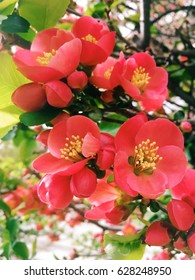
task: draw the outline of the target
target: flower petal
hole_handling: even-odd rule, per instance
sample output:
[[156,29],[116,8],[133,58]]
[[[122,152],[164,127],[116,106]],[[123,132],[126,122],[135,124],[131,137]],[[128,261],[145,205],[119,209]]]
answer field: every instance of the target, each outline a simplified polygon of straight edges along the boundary
[[135,140],[136,144],[140,144],[143,141],[147,141],[145,140],[150,139],[151,142],[155,141],[156,142],[158,147],[162,147],[168,145],[174,145],[180,147],[182,150],[184,147],[184,139],[182,134],[178,127],[173,123],[171,121],[164,119],[160,118],[155,120],[149,121],[142,126],[136,136]]
[[133,155],[135,146],[135,137],[139,131],[146,121],[146,116],[141,114],[140,114],[128,120],[121,126],[116,135],[115,140],[116,149],[117,151],[121,150],[126,152],[130,155]]
[[100,147],[100,140],[94,137],[91,133],[87,133],[84,138],[83,141],[82,148],[82,152],[83,156],[87,158],[87,157],[91,157],[95,156],[98,151],[99,151]]
[[100,132],[98,127],[95,122],[94,122],[88,118],[83,116],[76,115],[69,118],[56,124],[51,131],[49,135],[48,142],[48,146],[51,153],[56,157],[61,158],[61,152],[60,150],[64,148],[65,142],[66,137],[71,137],[72,135],[76,136],[80,136],[80,138],[84,138],[86,134],[90,132],[94,137],[98,139],[100,136]]
[[127,182],[132,189],[140,194],[145,198],[152,199],[156,198],[160,196],[164,193],[166,186],[167,182],[167,178],[165,174],[158,170],[155,170],[152,175],[149,175],[142,173],[138,176],[133,173],[135,172],[132,172],[128,175],[127,180]]
[[125,152],[121,151],[120,151],[116,154],[114,164],[114,176],[116,185],[120,188],[125,192],[131,196],[134,197],[138,195],[138,192],[133,190],[130,186],[127,181],[128,176],[133,172],[133,168],[132,167],[128,162],[128,156]]
[[96,174],[88,168],[86,167],[80,170],[80,171],[73,175],[71,181],[70,185],[72,193],[76,196],[82,198],[88,197],[94,192],[96,188],[97,182]]
[[[175,146],[167,146],[160,148],[158,151],[158,153],[163,159],[158,163],[157,168],[167,176],[167,188],[171,188],[178,184],[183,178],[184,177],[187,166],[187,160],[185,155],[183,151],[179,148]],[[173,138],[177,137],[173,133],[174,137]]]

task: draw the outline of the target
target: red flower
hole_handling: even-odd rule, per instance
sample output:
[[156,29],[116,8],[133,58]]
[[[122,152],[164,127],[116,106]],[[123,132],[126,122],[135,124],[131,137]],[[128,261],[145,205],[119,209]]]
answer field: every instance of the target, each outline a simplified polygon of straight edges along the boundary
[[95,65],[102,62],[106,60],[108,56],[112,53],[114,47],[115,41],[115,32],[110,32],[108,27],[105,22],[93,18],[89,16],[84,16],[75,21],[72,28],[72,33],[82,41],[81,63],[88,65]]
[[29,84],[25,84],[17,88],[12,95],[12,102],[17,106],[23,110],[28,112],[32,112],[41,110],[43,108],[47,101],[44,89],[43,89],[42,85],[41,85],[37,83],[27,83]]
[[70,32],[62,30],[55,28],[51,28],[42,31],[38,33],[32,43],[30,50],[19,50],[15,53],[13,57],[14,61],[17,66],[18,70],[25,76],[33,81],[38,82],[45,82],[60,79],[67,76],[74,71],[77,67],[79,63],[81,51],[81,41],[77,38]]
[[54,80],[56,81],[51,81],[46,83],[43,87],[44,87],[47,98],[47,102],[52,106],[60,108],[66,107],[70,102],[72,98],[73,97],[72,92],[68,86],[64,83],[62,81]]
[[80,71],[76,71],[74,72],[68,76],[67,81],[68,84],[71,88],[76,89],[82,89],[86,86],[88,82],[88,78],[86,74],[84,73],[86,72]]
[[38,195],[41,201],[53,207],[58,209],[62,209],[66,207],[71,203],[73,196],[72,192],[70,190],[70,180],[71,178],[67,176],[61,176],[57,174],[51,174],[49,175],[45,175],[40,182],[37,189]]
[[146,235],[145,241],[148,245],[155,246],[164,246],[168,244],[171,240],[171,239],[168,232],[168,225],[166,222],[156,221],[152,223],[147,230]]
[[195,208],[195,170],[188,168],[190,169],[187,169],[184,177],[181,182],[172,189],[172,193],[175,199],[180,199],[186,202],[194,208]]
[[121,78],[121,85],[124,89],[126,93],[136,100],[140,102],[143,108],[148,111],[159,109],[162,106],[163,102],[167,97],[168,93],[167,89],[168,77],[166,70],[161,67],[156,67],[156,64],[154,60],[149,54],[141,52],[133,55],[128,59],[126,60]]
[[[122,192],[116,187],[114,183],[107,183],[106,179],[107,181],[108,176],[106,176],[106,177],[98,182],[95,192],[88,198],[88,200],[93,206],[94,207],[90,210],[86,211],[85,216],[85,218],[93,220],[105,219],[108,222],[112,224],[117,224],[119,223],[127,217],[128,211],[123,204],[128,201],[128,203],[132,201],[131,197],[127,195]],[[123,202],[120,204],[121,200]]]
[[38,157],[33,163],[34,168],[39,172],[48,173],[56,173],[62,171],[63,175],[71,175],[76,173],[80,171],[86,164],[90,159],[94,158],[98,152],[100,148],[100,132],[98,127],[93,121],[86,117],[77,115],[69,118],[56,124],[50,132],[48,138],[48,146],[49,152]]
[[182,201],[174,199],[168,203],[167,206],[168,215],[170,220],[173,225],[173,226],[182,231],[185,231],[189,229],[193,224],[195,220],[195,217],[193,209],[190,205],[183,201]]
[[193,253],[194,255],[195,253],[195,230],[191,230],[193,231],[190,231],[187,237],[187,242],[190,249]]
[[123,68],[124,60],[124,56],[122,52],[119,59],[116,59],[112,57],[108,57],[106,61],[102,63],[97,65],[94,69],[91,75],[90,82],[94,85],[100,88],[102,88],[110,90],[119,85],[120,83],[120,76]]
[[184,143],[183,136],[182,134],[175,124],[168,120],[159,118],[159,119],[151,121],[147,121],[145,115],[138,115],[126,121],[120,128],[115,138],[116,152],[114,167],[115,182],[120,188],[131,196],[135,196],[139,193],[146,198],[156,198],[163,194],[166,188],[172,188],[180,182],[184,176],[187,165],[187,160],[183,151]]

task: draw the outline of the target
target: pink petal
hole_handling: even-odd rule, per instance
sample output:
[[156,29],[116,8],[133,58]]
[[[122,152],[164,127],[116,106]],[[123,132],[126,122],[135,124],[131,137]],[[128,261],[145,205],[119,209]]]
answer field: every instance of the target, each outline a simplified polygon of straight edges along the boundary
[[56,175],[51,175],[49,184],[48,199],[50,203],[51,206],[58,209],[62,209],[68,206],[71,202],[73,198],[73,196],[70,190],[70,177],[58,176],[60,175],[54,174]]
[[98,42],[97,45],[102,47],[105,51],[107,54],[107,56],[111,54],[113,50],[115,43],[115,38],[116,32],[108,32],[108,33],[102,36]]
[[135,138],[138,132],[144,124],[146,121],[146,117],[145,117],[142,115],[138,115],[136,116],[131,118],[124,123],[120,128],[117,133],[115,138],[115,142],[116,150],[119,151],[119,150],[126,151],[129,155],[133,155],[135,147]]
[[120,188],[125,192],[131,196],[134,197],[138,195],[138,192],[133,190],[130,186],[127,181],[128,176],[133,172],[133,168],[132,167],[128,162],[128,156],[125,152],[121,151],[120,151],[116,154],[114,164],[114,176],[116,185]]
[[100,140],[94,137],[91,133],[87,133],[84,138],[83,140],[82,151],[83,156],[86,157],[86,158],[95,156],[98,151],[99,151],[100,147]]
[[[175,146],[167,146],[160,148],[158,151],[158,153],[163,159],[158,163],[157,168],[167,176],[167,188],[171,188],[178,184],[183,178],[187,167],[187,160],[185,155],[183,151],[179,148]],[[177,136],[173,134],[174,135],[173,139]]]
[[147,72],[147,69],[154,68],[156,65],[155,61],[152,57],[152,56],[148,54],[143,52],[138,52],[140,53],[137,53],[131,56],[132,59],[135,59],[136,63],[138,67],[140,66],[146,69]]
[[148,138],[151,142],[155,141],[157,144],[157,146],[162,147],[168,145],[174,145],[180,147],[182,150],[184,146],[184,139],[182,134],[178,127],[172,122],[168,120],[160,118],[156,120],[149,121],[143,125],[137,134],[135,140],[136,144],[140,144],[142,141],[146,141]]
[[85,218],[89,219],[94,220],[106,219],[106,212],[107,212],[111,211],[114,207],[115,202],[113,201],[108,201],[110,202],[106,202],[97,207],[95,207],[90,210],[86,211],[85,216]]
[[100,136],[100,132],[98,126],[93,121],[86,117],[77,115],[71,117],[66,120],[60,122],[55,125],[50,133],[48,140],[48,146],[51,153],[56,157],[61,158],[61,153],[60,149],[64,149],[65,141],[66,137],[70,137],[73,135],[77,136],[77,135],[81,137],[79,138],[84,138],[87,133],[90,132],[94,137],[99,138]]
[[86,65],[96,65],[96,64],[104,62],[107,58],[108,56],[104,49],[96,44],[93,43],[88,41],[82,40],[82,51],[81,55],[80,62]]
[[76,196],[82,198],[88,197],[94,192],[96,188],[97,182],[96,174],[92,171],[86,167],[82,168],[80,171],[73,175],[71,181],[70,185],[72,193]]
[[[116,188],[115,188],[109,184],[105,182],[99,182],[97,185],[96,189],[92,195],[88,198],[88,201],[95,206],[97,206],[103,203],[117,199],[120,195]],[[105,195],[102,195],[103,194]]]
[[58,49],[56,54],[50,61],[48,65],[48,66],[58,70],[62,73],[63,73],[64,77],[66,77],[73,72],[74,72],[78,65],[80,60],[81,51],[82,47],[81,42],[79,39],[76,38],[68,42],[63,45]]
[[156,198],[160,196],[164,193],[166,187],[167,181],[166,175],[164,175],[161,171],[157,170],[155,170],[152,175],[149,175],[142,173],[138,176],[133,173],[135,172],[132,172],[128,175],[127,180],[128,183],[131,188],[135,191],[139,193],[145,198],[152,199]]
[[33,161],[33,168],[39,172],[44,173],[55,173],[61,171],[63,171],[67,166],[71,164],[70,161],[68,161],[64,159],[60,159],[53,156],[49,153],[47,153],[40,156]]

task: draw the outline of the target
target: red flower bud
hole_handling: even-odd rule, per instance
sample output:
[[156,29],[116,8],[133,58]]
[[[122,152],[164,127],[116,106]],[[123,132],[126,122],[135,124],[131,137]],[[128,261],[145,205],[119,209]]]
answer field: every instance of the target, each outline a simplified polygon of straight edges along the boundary
[[44,86],[46,93],[48,103],[52,106],[60,108],[66,107],[68,105],[72,98],[72,93],[69,87],[64,83],[60,81],[56,80],[57,81],[52,81],[45,84]]
[[81,71],[78,71],[74,72],[68,76],[67,81],[69,86],[74,89],[82,89],[86,86],[88,82],[88,78],[86,74],[84,73],[86,72]]
[[171,239],[168,233],[168,225],[166,222],[156,221],[150,225],[146,233],[146,236],[145,241],[148,245],[155,246],[164,246],[168,244],[171,240]]
[[25,84],[17,88],[14,92],[12,96],[12,102],[17,106],[23,110],[29,112],[39,111],[46,103],[46,97],[45,92],[42,86],[43,85],[41,85],[37,83],[27,83],[29,84]]
[[194,230],[190,232],[189,233],[187,237],[187,242],[189,247],[191,251],[195,254],[195,230]]
[[181,251],[185,251],[185,250],[187,246],[186,241],[181,237],[180,237],[175,241],[174,242],[174,247],[179,250]]
[[187,230],[193,225],[195,218],[194,212],[192,207],[187,203],[181,200],[179,200],[173,199],[173,200],[169,202],[167,206],[168,214],[170,220],[174,227],[175,227],[180,230],[185,231]]
[[183,122],[182,121],[180,126],[182,131],[185,132],[191,132],[192,131],[192,127],[191,123],[190,123],[186,121]]

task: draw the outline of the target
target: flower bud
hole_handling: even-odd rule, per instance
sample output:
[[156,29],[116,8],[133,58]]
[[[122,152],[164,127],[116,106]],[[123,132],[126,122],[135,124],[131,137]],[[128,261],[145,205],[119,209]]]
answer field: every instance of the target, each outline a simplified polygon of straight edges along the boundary
[[182,121],[180,126],[182,131],[185,132],[191,132],[192,130],[192,126],[190,122],[186,121],[183,122]]
[[168,233],[168,226],[169,226],[166,222],[156,221],[150,225],[146,233],[146,236],[145,241],[148,245],[155,246],[164,246],[168,244],[171,240],[171,239]]
[[45,84],[44,87],[46,92],[47,100],[47,101],[51,106],[59,108],[63,108],[67,106],[70,102],[72,98],[72,93],[69,87],[64,83],[60,81],[56,80],[57,81],[51,81]]
[[191,251],[195,254],[195,230],[194,230],[190,232],[189,233],[187,237],[187,242],[189,247]]
[[194,212],[192,207],[187,203],[181,200],[178,200],[174,199],[168,203],[167,206],[168,215],[170,220],[174,227],[175,227],[180,230],[185,231],[189,229],[193,225],[195,218]]
[[86,74],[84,73],[86,72],[81,71],[78,71],[74,72],[68,76],[67,81],[69,86],[74,89],[82,89],[86,86],[88,82],[88,78]]
[[46,97],[45,92],[42,86],[43,85],[41,85],[37,83],[27,83],[29,84],[25,84],[17,88],[14,92],[12,96],[12,102],[21,109],[25,111],[30,112],[38,111],[42,109],[46,103]]
[[185,251],[187,247],[186,241],[181,237],[179,236],[177,240],[173,242],[174,248],[175,248],[183,252],[185,252]]

